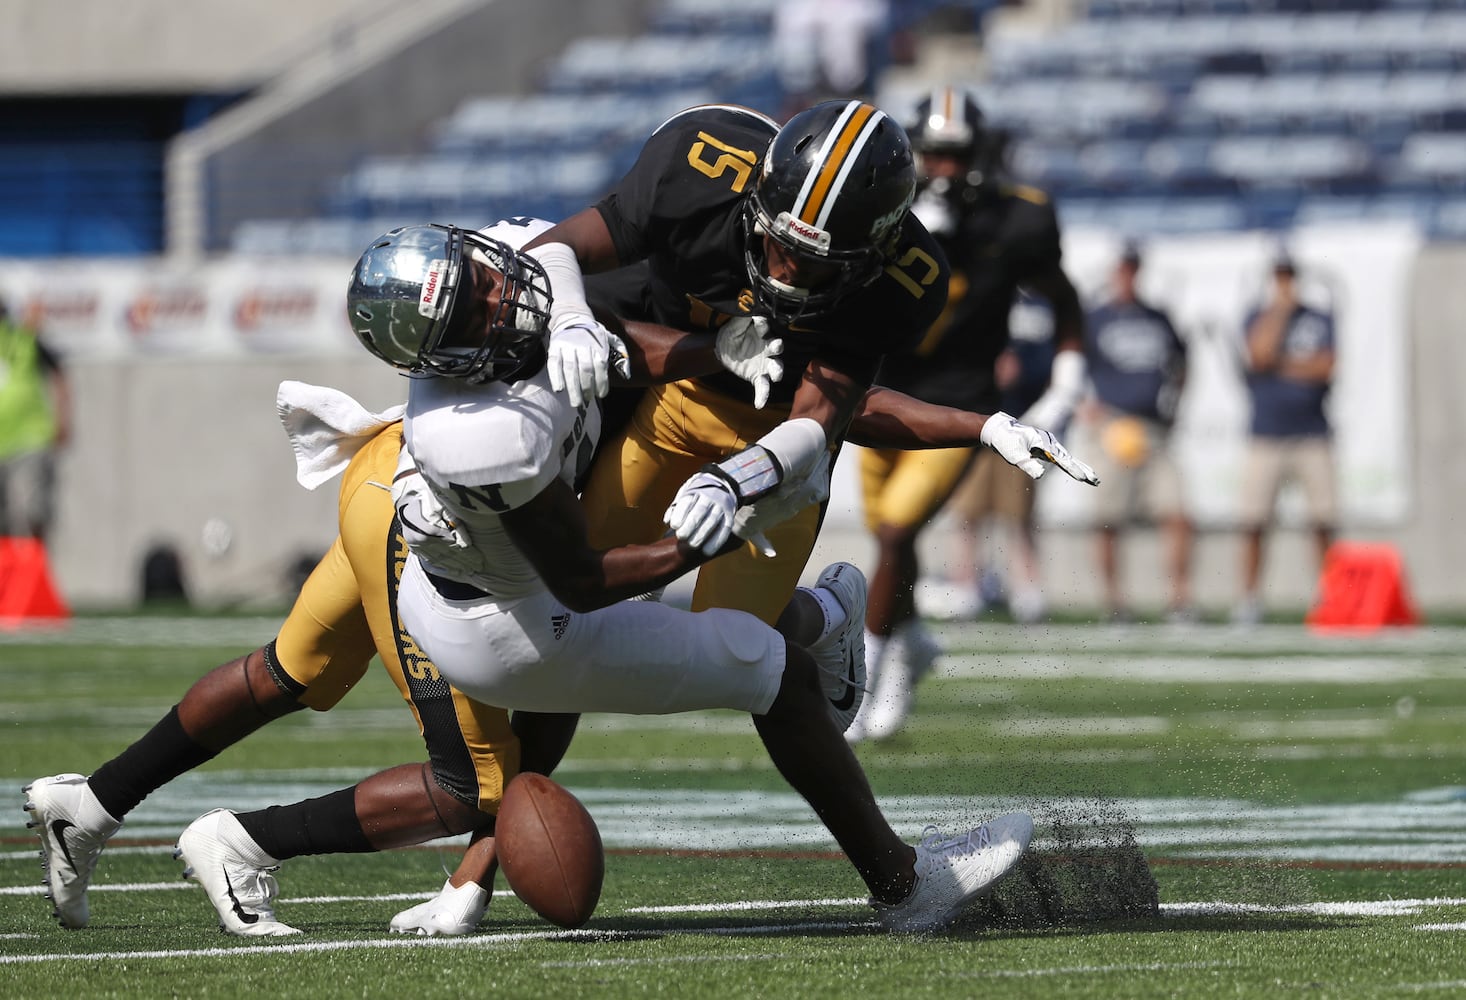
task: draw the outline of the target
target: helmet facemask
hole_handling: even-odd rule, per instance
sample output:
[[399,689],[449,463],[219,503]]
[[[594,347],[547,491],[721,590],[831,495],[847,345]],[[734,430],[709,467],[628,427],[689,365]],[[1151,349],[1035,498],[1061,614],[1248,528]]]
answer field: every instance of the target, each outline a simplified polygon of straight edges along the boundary
[[[543,362],[551,293],[547,276],[536,260],[495,239],[454,227],[433,225],[395,230],[378,239],[359,260],[348,291],[348,310],[354,331],[369,351],[411,376],[436,375],[477,383],[520,380],[534,374]],[[497,284],[497,305],[490,316],[489,299]]]
[[[820,250],[798,234],[802,227],[785,212],[770,220],[755,197],[750,197],[744,207],[745,262],[757,310],[789,324],[804,316],[815,316],[831,310],[843,296],[867,284],[879,274],[885,260],[885,252],[873,246],[840,254]],[[792,256],[816,265],[835,266],[832,277],[809,288],[797,287],[774,278],[769,272],[770,268],[764,241],[765,236],[770,237]]]

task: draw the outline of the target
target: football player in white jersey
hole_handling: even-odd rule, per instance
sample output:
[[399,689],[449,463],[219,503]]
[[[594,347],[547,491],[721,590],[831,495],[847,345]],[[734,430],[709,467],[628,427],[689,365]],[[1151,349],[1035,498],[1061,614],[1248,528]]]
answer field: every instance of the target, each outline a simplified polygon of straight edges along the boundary
[[[949,841],[936,835],[915,849],[901,842],[882,815],[823,690],[820,673],[808,652],[747,613],[715,608],[696,613],[629,599],[659,587],[809,505],[808,492],[779,490],[782,479],[803,486],[828,483],[823,433],[801,442],[799,420],[779,425],[780,442],[761,441],[705,471],[733,484],[747,515],[729,532],[597,551],[589,546],[574,480],[588,465],[599,426],[594,400],[577,407],[552,389],[542,361],[552,289],[538,260],[500,240],[532,236],[527,227],[503,227],[483,235],[421,227],[391,234],[362,256],[347,295],[353,327],[371,351],[416,376],[409,385],[403,452],[392,494],[411,551],[398,592],[403,622],[450,682],[487,703],[540,712],[664,713],[711,708],[746,710],[781,774],[809,801],[864,879],[885,925],[901,931],[943,927],[1015,864],[1032,836],[1030,817],[1013,813]],[[772,460],[770,454],[801,456],[795,468]],[[561,271],[554,290],[562,294],[575,275]]]
[[[393,500],[411,550],[399,588],[402,621],[449,682],[489,704],[541,712],[669,712],[718,707],[747,711],[781,774],[810,802],[865,881],[884,927],[918,932],[946,926],[1015,864],[1032,838],[1032,819],[1017,812],[947,839],[933,832],[914,847],[901,842],[883,817],[826,693],[827,684],[809,653],[748,613],[716,609],[695,614],[632,598],[659,587],[820,498],[828,476],[824,449],[815,449],[804,468],[781,468],[756,443],[707,473],[728,478],[745,500],[732,532],[596,551],[589,547],[574,481],[599,431],[594,398],[575,404],[552,388],[544,334],[552,288],[538,259],[515,250],[534,230],[520,222],[478,234],[434,225],[395,230],[374,243],[357,263],[347,299],[353,328],[371,352],[412,375]],[[227,839],[189,834],[178,842],[185,860],[226,858],[241,881],[272,867],[275,860],[255,829],[231,830]],[[862,628],[830,614],[821,641]],[[804,491],[787,497],[777,488],[786,473]],[[778,442],[779,455],[799,454],[799,443]]]

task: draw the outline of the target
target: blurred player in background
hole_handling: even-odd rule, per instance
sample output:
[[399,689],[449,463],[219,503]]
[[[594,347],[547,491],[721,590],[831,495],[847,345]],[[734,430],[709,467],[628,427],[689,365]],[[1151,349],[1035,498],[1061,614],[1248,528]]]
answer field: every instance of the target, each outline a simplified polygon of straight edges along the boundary
[[70,386],[60,357],[47,346],[34,324],[13,318],[5,302],[0,299],[0,536],[25,537],[46,541],[55,516],[56,463],[59,451],[68,444],[71,427]]
[[[957,539],[946,579],[924,580],[917,608],[929,617],[971,620],[987,610],[1005,607],[1016,622],[1027,624],[1041,621],[1047,613],[1037,547],[1036,500],[1038,486],[1025,476],[1013,476],[1007,463],[992,462],[980,451],[945,506],[954,518]],[[1046,302],[1021,288],[1009,318],[1010,342],[993,364],[994,377],[1005,412],[1025,413],[1047,390],[1055,352],[1053,312]],[[1006,557],[1006,573],[999,563],[999,553]]]
[[[921,158],[922,185],[913,212],[938,239],[952,265],[947,307],[926,330],[915,352],[888,356],[879,381],[925,401],[983,412],[996,411],[1002,399],[995,366],[1009,344],[1009,315],[1020,285],[1049,301],[1054,315],[1056,351],[1044,393],[1020,419],[1055,432],[1063,429],[1084,391],[1083,316],[1078,295],[1062,268],[1058,221],[1046,194],[1002,177],[1003,140],[987,127],[975,100],[955,87],[941,87],[919,104],[911,134]],[[866,635],[868,699],[848,738],[887,738],[900,730],[911,708],[916,682],[931,668],[939,649],[916,615],[913,590],[918,579],[917,544],[919,533],[947,500],[976,455],[971,449],[914,453],[863,452],[861,477],[866,521],[879,546],[879,565],[871,581]]]
[[1243,356],[1252,411],[1242,496],[1243,545],[1242,592],[1232,614],[1238,624],[1254,624],[1262,618],[1261,584],[1265,533],[1275,513],[1278,492],[1285,481],[1296,481],[1302,489],[1319,564],[1333,539],[1337,505],[1331,430],[1325,407],[1332,382],[1335,362],[1335,330],[1333,314],[1305,303],[1299,295],[1297,266],[1289,254],[1280,250],[1273,263],[1270,299],[1248,317],[1244,327]]
[[1170,586],[1167,620],[1178,624],[1196,620],[1189,583],[1194,530],[1186,511],[1181,475],[1168,446],[1186,376],[1187,351],[1167,314],[1138,297],[1137,280],[1143,262],[1139,246],[1129,242],[1123,250],[1112,275],[1112,293],[1108,300],[1088,314],[1085,347],[1094,400],[1081,409],[1081,417],[1093,430],[1099,444],[1100,474],[1107,487],[1097,498],[1099,563],[1107,608],[1111,621],[1129,621],[1131,617],[1120,576],[1118,552],[1120,536],[1144,500],[1161,527],[1166,543],[1166,570]]

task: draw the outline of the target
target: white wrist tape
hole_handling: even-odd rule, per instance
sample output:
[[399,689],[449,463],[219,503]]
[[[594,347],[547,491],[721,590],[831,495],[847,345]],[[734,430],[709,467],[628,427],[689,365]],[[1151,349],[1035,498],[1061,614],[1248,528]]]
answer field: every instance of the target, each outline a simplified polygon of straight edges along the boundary
[[815,419],[798,418],[780,424],[752,445],[703,470],[719,476],[732,486],[741,505],[751,503],[777,489],[786,481],[801,482],[809,476],[826,450],[826,436],[823,428]]
[[586,301],[581,270],[575,254],[569,245],[562,243],[550,243],[524,252],[539,262],[546,272],[552,295],[549,326],[552,333],[572,324],[594,322],[592,313]]
[[1083,353],[1078,350],[1063,350],[1056,354],[1052,363],[1049,386],[1038,400],[1033,403],[1020,419],[1024,423],[1050,430],[1067,421],[1082,398],[1086,388],[1087,366]]

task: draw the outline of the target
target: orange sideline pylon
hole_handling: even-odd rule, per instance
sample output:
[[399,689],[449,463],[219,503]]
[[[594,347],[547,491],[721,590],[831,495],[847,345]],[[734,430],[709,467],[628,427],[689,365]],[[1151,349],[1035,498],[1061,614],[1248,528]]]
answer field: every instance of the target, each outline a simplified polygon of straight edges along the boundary
[[1402,557],[1393,546],[1377,543],[1338,542],[1327,550],[1321,575],[1319,601],[1305,618],[1307,625],[1318,630],[1343,629],[1374,629],[1386,626],[1418,625],[1421,619],[1408,590]]
[[58,593],[51,579],[46,553],[43,544],[35,538],[0,537],[0,626],[12,627],[31,619],[64,619],[70,617],[70,611]]

